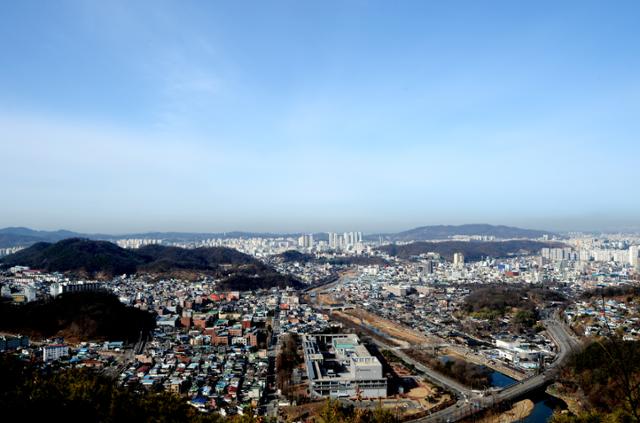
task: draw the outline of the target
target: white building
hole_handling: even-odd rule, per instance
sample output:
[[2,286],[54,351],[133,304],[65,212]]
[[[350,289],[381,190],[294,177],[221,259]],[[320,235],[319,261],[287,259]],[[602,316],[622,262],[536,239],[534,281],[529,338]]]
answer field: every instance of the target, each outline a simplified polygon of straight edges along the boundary
[[345,232],[341,235],[336,233],[328,232],[329,240],[329,247],[335,249],[347,249],[358,246],[362,244],[362,232]]
[[307,235],[301,235],[298,239],[298,246],[304,248],[313,248],[314,246],[314,241],[313,234],[309,234]]
[[[495,344],[498,349],[498,354],[501,358],[524,367],[536,367],[542,352],[531,344],[517,340],[512,340],[496,339]],[[527,361],[532,366],[523,366]]]
[[103,286],[99,283],[95,282],[85,282],[81,281],[81,282],[72,283],[68,282],[58,283],[52,283],[50,286],[50,295],[54,297],[66,293],[73,292],[77,292],[98,291]]
[[638,257],[639,247],[635,245],[629,247],[629,263],[632,267],[637,268],[638,266]]
[[402,297],[406,296],[409,292],[410,291],[410,287],[406,285],[385,285],[383,288],[387,291],[398,297]]
[[26,301],[29,302],[35,301],[37,298],[37,290],[34,286],[30,285],[24,287],[24,293]]
[[464,265],[464,261],[465,259],[463,253],[454,253],[453,260],[453,265],[458,268],[462,268]]
[[61,344],[54,344],[52,345],[48,345],[43,347],[43,361],[47,362],[48,361],[56,360],[62,357],[65,357],[69,355],[69,347],[65,345]]
[[2,298],[11,299],[12,297],[12,293],[10,287],[7,285],[3,285],[0,289],[0,295]]
[[356,335],[352,334],[341,334],[337,335],[305,335],[302,340],[310,392],[313,397],[327,397],[372,398],[387,397],[387,380],[382,373],[382,365],[376,357],[372,356]]
[[590,258],[590,254],[582,255],[574,251],[571,247],[559,248],[548,248],[546,247],[541,249],[541,256],[546,259],[556,261],[563,261],[561,260],[574,261],[581,259],[587,260]]

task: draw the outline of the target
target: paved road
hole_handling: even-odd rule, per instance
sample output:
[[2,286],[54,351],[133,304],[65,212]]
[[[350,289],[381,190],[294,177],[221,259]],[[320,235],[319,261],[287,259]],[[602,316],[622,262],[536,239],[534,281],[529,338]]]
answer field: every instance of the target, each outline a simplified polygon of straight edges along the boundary
[[269,372],[267,378],[267,386],[265,389],[265,395],[263,398],[265,402],[263,406],[265,416],[277,418],[278,412],[278,398],[275,389],[276,391],[275,363],[279,348],[280,320],[280,311],[278,307],[276,307],[272,321],[272,335],[268,342]]
[[412,365],[425,374],[428,379],[437,385],[454,392],[459,396],[468,398],[474,396],[474,392],[455,380],[435,371],[434,370],[415,360],[398,348],[372,338],[372,342],[376,344],[381,349],[392,350],[394,354],[401,358],[404,362]]

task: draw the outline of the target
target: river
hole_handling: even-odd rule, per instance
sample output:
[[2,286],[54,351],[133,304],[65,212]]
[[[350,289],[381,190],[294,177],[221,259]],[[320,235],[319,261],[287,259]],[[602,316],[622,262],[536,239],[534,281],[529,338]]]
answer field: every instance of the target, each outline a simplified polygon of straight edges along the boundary
[[[520,421],[524,423],[545,423],[552,417],[555,408],[566,408],[566,404],[561,400],[548,394],[544,391],[540,391],[527,396],[526,398],[534,402],[534,407],[530,415]],[[495,371],[491,374],[492,386],[497,387],[506,387],[516,382],[515,380],[499,372]]]
[[[567,408],[563,401],[544,392],[538,392],[525,397],[534,402],[534,407],[530,415],[520,421],[524,423],[546,423],[550,418],[556,408]],[[517,382],[515,380],[499,372],[495,371],[491,374],[492,386],[503,388]]]

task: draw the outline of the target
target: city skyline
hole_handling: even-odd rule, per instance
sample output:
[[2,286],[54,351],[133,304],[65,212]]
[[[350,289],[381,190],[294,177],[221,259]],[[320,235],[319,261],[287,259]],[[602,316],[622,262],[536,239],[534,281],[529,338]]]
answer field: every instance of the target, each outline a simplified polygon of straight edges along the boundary
[[424,225],[484,222],[547,230],[638,230],[640,199],[635,193],[640,80],[636,71],[640,58],[635,18],[640,8],[635,2],[619,2],[613,7],[593,2],[538,3],[528,6],[493,1],[489,6],[466,2],[450,4],[359,2],[216,4],[196,2],[99,3],[66,1],[50,4],[27,1],[0,5],[0,146],[2,190],[6,199],[0,209],[0,225],[110,233],[161,231],[218,232],[237,230],[263,232],[315,232],[356,228],[366,233],[398,231]]

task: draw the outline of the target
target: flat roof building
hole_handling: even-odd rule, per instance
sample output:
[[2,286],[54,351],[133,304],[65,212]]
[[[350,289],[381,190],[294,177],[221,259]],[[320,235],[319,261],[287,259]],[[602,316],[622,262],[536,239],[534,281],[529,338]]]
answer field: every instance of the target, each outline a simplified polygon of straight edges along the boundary
[[62,344],[55,344],[51,345],[47,345],[42,347],[43,355],[43,361],[45,362],[59,359],[60,358],[65,357],[69,355],[69,346]]
[[76,292],[99,291],[102,287],[102,283],[81,281],[79,282],[64,282],[60,283],[56,282],[50,285],[50,295],[54,297],[65,293]]
[[376,357],[372,356],[356,335],[352,334],[303,335],[303,345],[305,362],[310,386],[311,397],[353,397],[372,398],[387,397],[387,380],[382,373],[382,365]]

